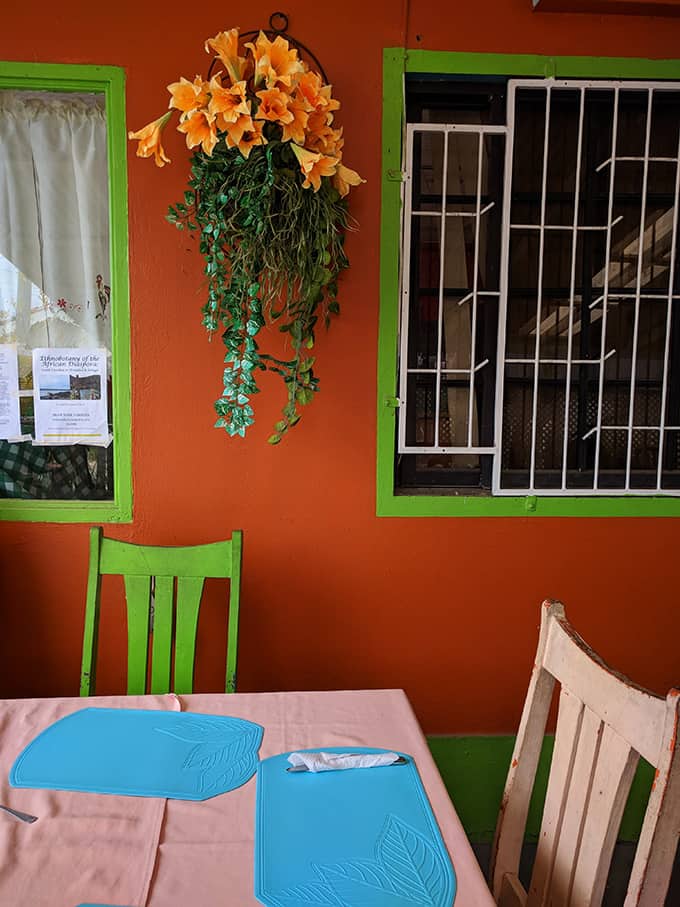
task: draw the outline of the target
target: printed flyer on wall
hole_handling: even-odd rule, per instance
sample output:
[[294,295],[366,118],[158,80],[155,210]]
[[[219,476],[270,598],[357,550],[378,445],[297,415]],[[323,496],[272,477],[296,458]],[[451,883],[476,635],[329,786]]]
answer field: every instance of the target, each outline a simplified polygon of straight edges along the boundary
[[20,420],[17,348],[15,344],[1,344],[0,349],[0,439],[4,440],[17,439],[21,436]]
[[39,444],[86,444],[106,447],[110,442],[107,413],[106,374],[106,349],[39,348],[33,350],[33,374],[35,421],[35,442]]

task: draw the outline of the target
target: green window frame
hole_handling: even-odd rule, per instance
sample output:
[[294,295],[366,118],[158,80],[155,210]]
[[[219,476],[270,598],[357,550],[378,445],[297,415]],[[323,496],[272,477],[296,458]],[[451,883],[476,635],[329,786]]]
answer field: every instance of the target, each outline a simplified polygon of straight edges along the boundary
[[404,78],[407,73],[443,75],[600,79],[680,80],[680,60],[649,60],[637,58],[565,57],[448,52],[386,48],[383,60],[382,180],[379,337],[378,362],[376,511],[378,516],[589,516],[597,517],[680,516],[680,498],[660,495],[607,497],[583,497],[518,495],[494,497],[461,493],[437,494],[394,492],[394,458],[397,397],[400,290],[402,152],[404,121]]
[[0,520],[55,522],[130,522],[132,517],[130,346],[128,254],[127,157],[125,110],[125,74],[122,68],[111,66],[42,63],[0,62],[0,89],[20,89],[86,92],[96,92],[104,95],[107,121],[109,180],[110,265],[112,286],[115,290],[116,309],[112,321],[112,384],[114,487],[114,500],[103,501],[0,499]]

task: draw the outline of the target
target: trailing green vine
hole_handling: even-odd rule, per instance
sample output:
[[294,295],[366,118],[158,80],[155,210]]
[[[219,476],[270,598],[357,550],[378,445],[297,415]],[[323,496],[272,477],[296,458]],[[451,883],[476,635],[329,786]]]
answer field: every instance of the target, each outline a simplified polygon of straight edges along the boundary
[[[299,418],[298,406],[310,403],[319,386],[311,350],[320,316],[328,327],[331,314],[338,314],[337,281],[340,271],[349,265],[343,247],[348,218],[346,204],[327,180],[316,193],[301,191],[301,180],[290,145],[273,140],[263,147],[263,153],[246,158],[218,146],[210,158],[201,151],[194,153],[189,184],[184,202],[170,208],[169,221],[198,233],[209,297],[203,308],[203,324],[211,335],[220,330],[226,349],[223,394],[215,405],[218,415],[217,426],[225,428],[230,435],[243,435],[254,419],[251,397],[258,392],[255,372],[267,369],[281,376],[287,387],[287,402],[270,442],[275,444]],[[277,323],[290,339],[291,358],[284,359],[262,352],[257,339],[266,319]]]

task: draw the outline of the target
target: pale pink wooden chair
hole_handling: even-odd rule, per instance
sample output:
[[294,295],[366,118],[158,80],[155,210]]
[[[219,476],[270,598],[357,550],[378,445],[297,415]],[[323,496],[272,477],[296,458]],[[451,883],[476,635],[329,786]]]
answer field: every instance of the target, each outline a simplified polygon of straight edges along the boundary
[[[656,768],[624,906],[663,907],[680,833],[680,756],[678,738],[680,691],[672,689],[664,699],[636,685],[607,666],[570,627],[561,603],[547,600],[543,605],[537,653],[501,805],[492,854],[490,876],[494,898],[501,907],[597,907],[601,904],[620,821],[640,755]],[[531,793],[556,680],[561,685],[554,751],[535,861],[528,892],[519,882],[518,869]]]

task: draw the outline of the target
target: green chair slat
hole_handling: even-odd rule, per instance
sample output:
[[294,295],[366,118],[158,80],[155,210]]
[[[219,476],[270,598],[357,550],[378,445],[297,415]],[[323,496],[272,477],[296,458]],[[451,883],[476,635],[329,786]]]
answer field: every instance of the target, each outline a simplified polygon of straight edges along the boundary
[[232,560],[231,551],[233,540],[186,547],[167,547],[143,546],[102,537],[100,561],[100,574],[194,576],[224,578],[230,578],[232,571]]
[[148,665],[148,643],[151,576],[125,576],[124,580],[127,605],[128,627],[128,680],[127,691],[129,695],[145,693]]
[[[177,584],[177,598],[174,687],[176,693],[192,693],[193,689],[196,638],[199,610],[204,584],[203,577],[179,577]],[[236,649],[237,641],[234,636],[232,645],[231,623],[228,632],[228,650]],[[233,588],[236,580],[232,576],[231,587]]]
[[155,694],[167,692],[170,688],[171,660],[173,625],[173,604],[174,576],[157,576],[155,580],[152,649],[151,680],[150,692]]
[[236,692],[236,684],[239,618],[242,551],[242,533],[238,532],[232,536],[232,557],[233,569],[230,586],[230,597],[228,627],[228,638],[225,692]]
[[[195,661],[198,617],[205,577],[224,578],[230,580],[225,690],[232,693],[236,687],[236,677],[242,550],[242,531],[234,531],[230,540],[192,546],[164,547],[138,545],[103,537],[101,526],[90,529],[90,549],[80,688],[81,695],[94,695],[102,576],[122,574],[125,583],[128,625],[128,694],[146,693],[149,660],[150,610],[151,578],[155,580],[150,691],[154,693],[177,692],[192,692]],[[174,683],[172,676],[173,641],[174,645]],[[177,591],[175,603],[173,597],[175,578]]]
[[90,541],[87,591],[84,630],[83,657],[81,673],[80,696],[90,696],[94,690],[96,682],[96,654],[98,643],[100,583],[99,566],[99,560],[102,532],[101,527],[92,527],[90,531]]

